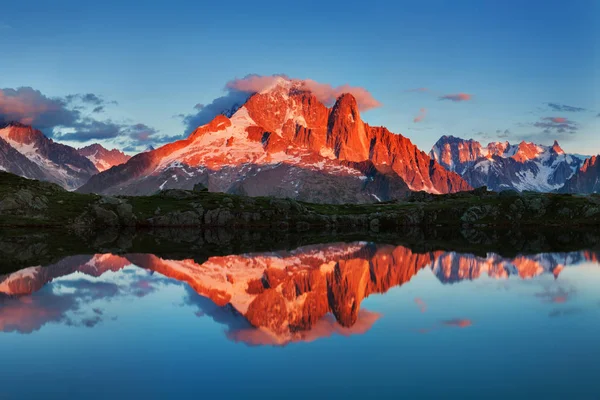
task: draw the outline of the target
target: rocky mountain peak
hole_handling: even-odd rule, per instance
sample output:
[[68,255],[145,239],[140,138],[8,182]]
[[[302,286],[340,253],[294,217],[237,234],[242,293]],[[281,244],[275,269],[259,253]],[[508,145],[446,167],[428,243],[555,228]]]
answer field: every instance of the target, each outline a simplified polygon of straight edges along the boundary
[[518,146],[516,152],[512,157],[519,162],[524,162],[536,158],[538,154],[542,151],[539,146],[531,142],[522,141]]
[[168,144],[154,151],[132,158],[126,165],[116,167],[91,179],[80,191],[87,192],[146,194],[169,188],[192,188],[197,182],[205,185],[211,190],[255,196],[287,197],[305,201],[322,202],[372,202],[402,197],[408,190],[425,190],[437,193],[455,192],[472,188],[458,175],[450,173],[422,152],[405,137],[391,133],[387,129],[371,127],[362,121],[357,100],[351,93],[341,94],[331,108],[326,106],[305,82],[281,78],[276,79],[266,88],[254,94],[230,117],[219,115],[211,122],[198,128],[186,139]]
[[[42,132],[27,125],[12,123],[0,129],[0,137],[5,142],[6,154],[0,161],[0,167],[8,171],[14,171],[20,175],[48,181],[56,183],[67,189],[74,189],[80,186],[88,180],[90,176],[95,174],[99,171],[88,158],[79,154],[75,148],[55,142],[51,139],[46,137]],[[18,157],[13,150],[21,154]],[[12,150],[8,150],[10,146]]]
[[127,162],[131,157],[125,154],[121,151],[117,149],[109,150],[99,144],[95,143],[88,146],[86,146],[77,150],[79,154],[90,160],[99,171],[103,171],[117,165]]
[[600,155],[598,156],[593,156],[585,160],[581,168],[571,177],[566,181],[564,186],[558,192],[588,194],[593,193],[600,193]]
[[369,159],[370,141],[364,123],[362,122],[355,97],[348,93],[344,93],[337,100],[331,111],[328,122],[328,126],[327,145],[333,150],[335,155],[338,159],[357,162],[363,161]]
[[444,167],[458,173],[474,187],[485,186],[492,190],[499,191],[510,189],[521,190],[553,191],[561,187],[565,182],[581,166],[580,158],[567,156],[556,141],[551,147],[523,141],[516,145],[512,145],[508,142],[492,142],[483,148],[480,143],[472,139],[466,140],[447,136],[443,136],[432,148],[430,155]]
[[564,152],[562,148],[560,146],[557,140],[555,140],[551,148],[552,152],[553,152],[556,154],[564,154]]
[[581,169],[581,171],[585,172],[589,170],[590,168],[595,167],[598,163],[598,156],[593,156],[587,159],[586,159]]
[[28,145],[38,141],[44,136],[40,131],[34,129],[30,126],[18,123],[12,123],[8,124],[2,129],[0,129],[0,136],[7,140],[26,145]]

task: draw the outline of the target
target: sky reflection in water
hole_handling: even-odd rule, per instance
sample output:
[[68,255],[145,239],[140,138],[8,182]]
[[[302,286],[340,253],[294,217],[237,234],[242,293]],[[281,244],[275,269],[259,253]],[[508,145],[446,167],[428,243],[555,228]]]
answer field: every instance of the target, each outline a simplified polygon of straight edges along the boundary
[[357,242],[307,246],[291,251],[213,257],[200,265],[192,260],[167,260],[148,254],[72,256],[45,267],[31,267],[0,278],[0,350],[3,355],[3,398],[122,397],[163,398],[176,395],[234,396],[256,394],[263,398],[344,396],[351,398],[377,394],[387,398],[402,392],[411,397],[454,396],[473,397],[537,396],[588,398],[598,391],[597,362],[600,352],[597,340],[600,329],[600,271],[597,253],[588,251],[531,255],[506,258],[493,254],[484,257],[448,252],[415,253],[406,247]]

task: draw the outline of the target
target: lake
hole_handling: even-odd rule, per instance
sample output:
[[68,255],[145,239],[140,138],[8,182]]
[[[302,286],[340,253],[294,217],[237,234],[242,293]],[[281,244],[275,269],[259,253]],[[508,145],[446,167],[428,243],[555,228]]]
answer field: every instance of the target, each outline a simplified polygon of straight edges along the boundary
[[588,248],[538,252],[475,251],[406,245],[372,240],[337,240],[303,244],[281,249],[172,256],[151,252],[100,252],[63,255],[49,262],[31,263],[0,275],[0,353],[2,357],[0,399],[117,398],[386,398],[598,398],[600,346],[600,251]]

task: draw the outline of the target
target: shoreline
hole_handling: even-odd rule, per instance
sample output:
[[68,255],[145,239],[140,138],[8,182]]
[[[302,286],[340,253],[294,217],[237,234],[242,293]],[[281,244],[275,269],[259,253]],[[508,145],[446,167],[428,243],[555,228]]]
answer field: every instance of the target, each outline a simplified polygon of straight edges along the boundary
[[512,228],[518,227],[539,228],[590,227],[600,225],[600,195],[580,195],[526,192],[489,192],[484,188],[452,194],[434,195],[423,192],[414,192],[403,200],[371,204],[328,204],[306,203],[294,200],[264,197],[248,197],[203,191],[198,192],[175,189],[167,190],[151,196],[122,196],[114,197],[68,192],[54,184],[22,178],[11,174],[0,172],[0,227],[9,228],[24,227],[35,228],[58,227],[76,230],[91,228],[120,227],[148,228],[163,227],[181,228],[185,227],[206,228],[275,229],[281,231],[302,232],[314,229],[357,229],[379,232],[391,231],[408,227],[467,227]]

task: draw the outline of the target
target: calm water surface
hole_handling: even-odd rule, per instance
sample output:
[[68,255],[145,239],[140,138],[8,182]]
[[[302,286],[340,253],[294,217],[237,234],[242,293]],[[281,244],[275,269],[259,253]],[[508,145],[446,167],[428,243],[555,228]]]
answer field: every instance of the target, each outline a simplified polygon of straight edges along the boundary
[[0,399],[109,398],[173,398],[179,396],[198,398],[399,398],[599,398],[600,388],[600,253],[591,251],[535,254],[506,257],[491,253],[486,256],[441,251],[417,253],[405,247],[363,242],[310,245],[287,251],[219,256],[203,261],[166,259],[150,254],[105,254],[69,256],[52,265],[34,266],[0,277],[0,353],[2,357]]

